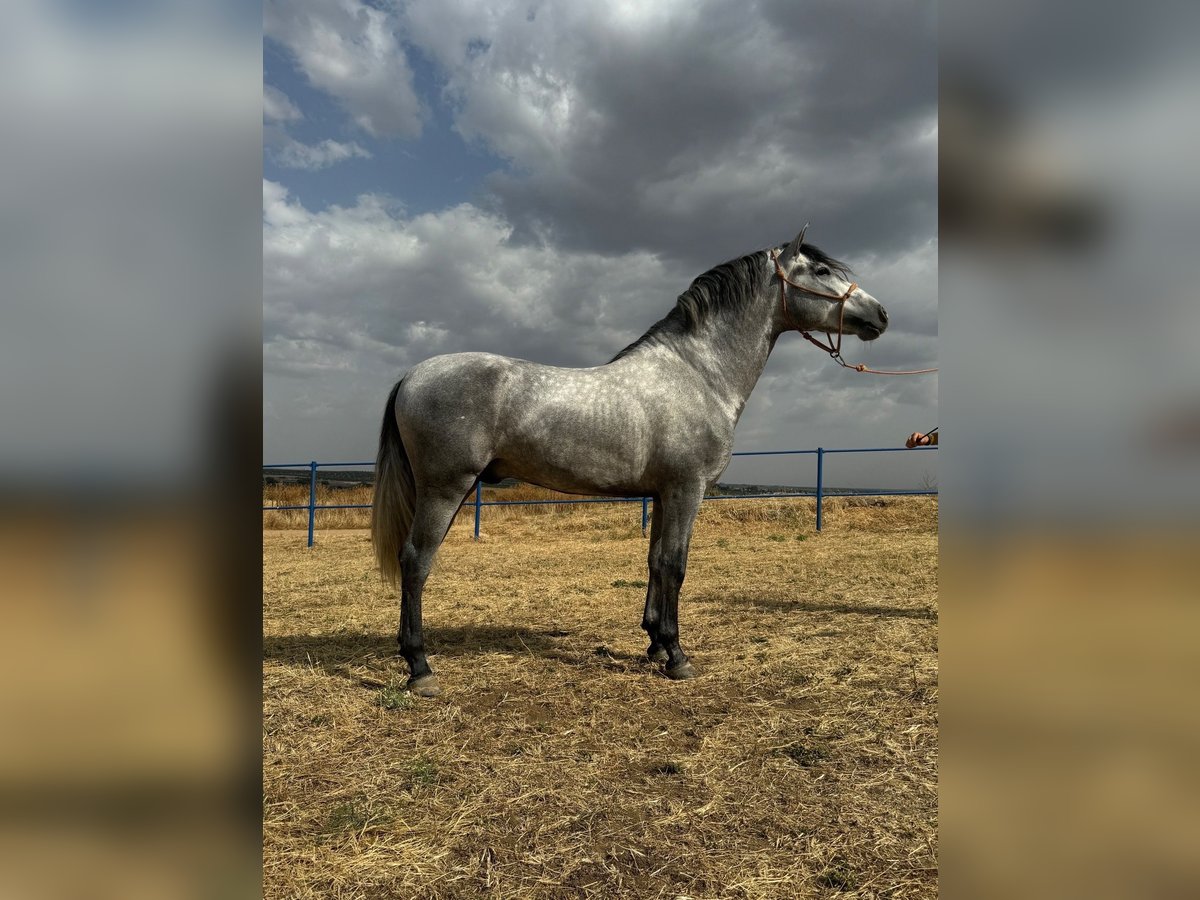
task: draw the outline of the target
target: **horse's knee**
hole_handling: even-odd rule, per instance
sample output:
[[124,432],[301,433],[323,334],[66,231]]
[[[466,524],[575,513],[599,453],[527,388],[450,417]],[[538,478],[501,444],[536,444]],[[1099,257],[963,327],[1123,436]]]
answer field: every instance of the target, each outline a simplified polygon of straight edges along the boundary
[[659,565],[659,574],[665,589],[677,589],[683,583],[686,573],[686,557],[681,554],[671,553],[663,555]]
[[661,559],[661,545],[655,544],[650,550],[647,558],[648,566],[652,572],[654,570],[659,566]]

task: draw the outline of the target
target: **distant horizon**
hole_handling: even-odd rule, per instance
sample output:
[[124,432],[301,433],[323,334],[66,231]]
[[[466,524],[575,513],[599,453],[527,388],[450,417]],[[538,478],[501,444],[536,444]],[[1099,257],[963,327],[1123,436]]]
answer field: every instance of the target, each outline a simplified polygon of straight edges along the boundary
[[[752,495],[788,492],[805,492],[816,494],[816,485],[757,482],[740,482],[718,481],[714,487],[718,490],[726,490],[732,493]],[[331,470],[323,474],[318,474],[317,483],[335,487],[371,484],[373,479],[352,479],[329,477],[340,475],[367,475],[373,473],[360,469]],[[263,468],[264,477],[280,477],[269,473],[282,473],[289,483],[308,483],[312,471],[307,467],[288,466],[281,468]],[[822,493],[833,494],[847,491],[864,492],[886,492],[909,489],[872,485],[822,485]],[[505,479],[499,483],[485,484],[486,488],[506,489],[533,483],[510,479]],[[938,486],[934,485],[910,489],[936,492]],[[602,496],[589,494],[580,494],[576,496]]]

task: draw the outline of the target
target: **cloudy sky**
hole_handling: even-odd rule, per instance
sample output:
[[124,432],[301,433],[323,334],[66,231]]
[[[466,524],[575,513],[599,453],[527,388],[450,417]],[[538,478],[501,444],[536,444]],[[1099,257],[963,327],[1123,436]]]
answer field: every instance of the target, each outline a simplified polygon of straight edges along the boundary
[[[937,77],[935,5],[928,2],[664,2],[503,4],[473,0],[288,0],[266,0],[264,22],[263,341],[265,462],[371,459],[387,390],[407,367],[435,354],[479,349],[565,366],[600,365],[664,314],[694,276],[728,259],[787,240],[807,221],[810,240],[852,264],[859,282],[889,308],[892,329],[873,345],[850,340],[848,358],[882,368],[937,365]],[[738,450],[899,445],[907,433],[937,424],[937,377],[879,378],[842,370],[795,335],[781,339],[738,427]],[[918,487],[936,467],[928,453],[839,457],[829,473],[830,482]],[[725,479],[811,482],[810,463],[734,463]]]

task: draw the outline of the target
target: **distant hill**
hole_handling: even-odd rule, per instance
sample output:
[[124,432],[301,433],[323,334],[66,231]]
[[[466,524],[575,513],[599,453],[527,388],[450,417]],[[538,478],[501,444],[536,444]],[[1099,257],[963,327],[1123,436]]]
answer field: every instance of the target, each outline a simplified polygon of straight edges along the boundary
[[[318,472],[318,483],[331,488],[346,488],[373,484],[375,479],[373,469],[353,470],[337,470],[320,468]],[[271,469],[263,468],[263,484],[308,484],[311,477],[309,469]]]

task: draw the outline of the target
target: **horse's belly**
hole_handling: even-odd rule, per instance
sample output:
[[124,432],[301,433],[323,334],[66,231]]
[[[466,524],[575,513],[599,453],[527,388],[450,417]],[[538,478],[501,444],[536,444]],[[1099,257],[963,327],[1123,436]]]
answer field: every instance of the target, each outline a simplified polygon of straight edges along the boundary
[[493,470],[502,477],[510,477],[563,492],[620,495],[637,495],[645,489],[644,478],[646,463],[645,443],[639,429],[631,422],[581,422],[577,417],[561,418],[549,414],[541,416],[518,434],[511,435],[498,450]]
[[493,469],[500,478],[511,478],[557,491],[574,494],[591,494],[611,496],[642,496],[648,489],[635,478],[614,478],[609,475],[590,477],[586,474],[553,465],[532,466],[520,463],[512,464],[505,460],[498,460]]

